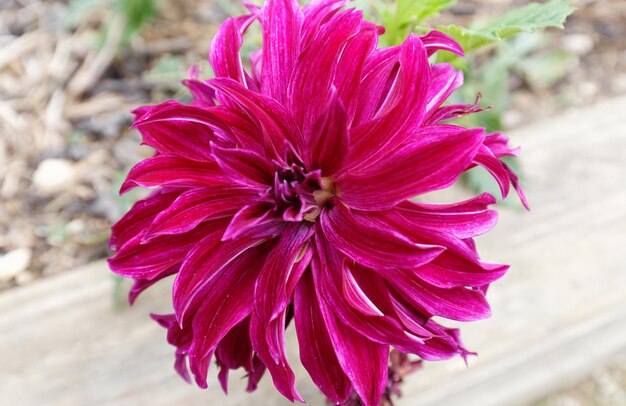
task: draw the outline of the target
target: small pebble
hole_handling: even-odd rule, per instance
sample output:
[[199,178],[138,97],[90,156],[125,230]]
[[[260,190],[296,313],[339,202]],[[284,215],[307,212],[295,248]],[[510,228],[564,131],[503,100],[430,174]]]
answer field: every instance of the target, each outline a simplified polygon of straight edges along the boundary
[[12,250],[0,257],[0,281],[4,282],[9,281],[16,277],[27,269],[30,264],[32,256],[32,252],[30,248],[17,248],[19,249]]

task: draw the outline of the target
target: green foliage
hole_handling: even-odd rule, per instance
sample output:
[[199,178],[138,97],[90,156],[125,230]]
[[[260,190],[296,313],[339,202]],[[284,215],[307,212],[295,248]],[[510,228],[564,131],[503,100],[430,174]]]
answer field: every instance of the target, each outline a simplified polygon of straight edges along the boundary
[[400,42],[421,23],[426,19],[437,15],[454,4],[455,0],[397,0],[390,3],[386,3],[380,2],[377,6],[378,12],[386,29],[386,33],[381,40],[388,45],[394,45]]
[[[574,10],[571,0],[552,0],[546,3],[534,3],[512,10],[500,17],[486,22],[475,24],[468,28],[461,27],[453,24],[446,26],[439,26],[435,29],[448,34],[457,40],[468,54],[476,50],[499,41],[513,36],[521,32],[531,32],[550,27],[563,28],[564,21]],[[447,53],[442,60],[453,61],[457,58]]]
[[128,42],[133,35],[141,30],[147,22],[148,23],[156,15],[157,7],[155,0],[118,0],[118,6],[121,12],[125,16],[126,22],[126,26],[124,38],[125,42]]

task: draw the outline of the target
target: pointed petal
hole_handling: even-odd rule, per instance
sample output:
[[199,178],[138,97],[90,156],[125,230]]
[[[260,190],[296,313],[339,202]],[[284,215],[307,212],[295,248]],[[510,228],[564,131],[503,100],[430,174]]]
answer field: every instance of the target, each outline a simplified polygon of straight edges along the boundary
[[273,211],[274,205],[264,202],[263,202],[243,206],[232,218],[222,238],[223,241],[234,239],[252,228],[267,224],[276,223],[280,221],[280,219]]
[[182,322],[196,296],[204,287],[214,283],[214,279],[219,275],[222,270],[238,257],[250,249],[263,243],[267,238],[243,238],[221,242],[222,232],[220,230],[212,233],[202,240],[196,243],[194,247],[187,255],[173,286],[173,307],[178,320]]
[[410,201],[401,202],[398,206],[398,213],[409,222],[420,227],[436,229],[446,233],[450,233],[459,238],[471,238],[485,233],[492,229],[496,224],[498,219],[498,215],[496,211],[487,209],[487,204],[495,204],[496,200],[490,194],[484,194],[473,199],[453,205],[424,204]]
[[216,234],[220,236],[223,231],[224,224],[219,222],[208,222],[187,233],[179,235],[169,235],[158,237],[145,244],[137,244],[129,245],[118,251],[114,257],[108,260],[110,269],[117,274],[130,278],[151,280],[157,277],[164,271],[182,262],[192,248],[197,245],[199,240],[207,235]]
[[236,18],[229,18],[223,22],[215,36],[212,43],[209,58],[212,67],[216,77],[228,77],[245,85],[245,79],[244,70],[241,62],[240,51],[243,41],[242,35],[249,24],[257,18],[255,15],[247,15]]
[[263,30],[263,46],[262,77],[261,81],[262,87],[262,93],[267,95],[284,105],[286,101],[288,82],[293,70],[296,59],[300,51],[300,39],[303,16],[297,0],[266,0],[261,19]]
[[301,39],[301,46],[304,50],[311,42],[321,26],[327,22],[342,8],[349,4],[351,0],[311,0],[303,9],[304,18]]
[[358,96],[362,78],[366,62],[373,51],[376,49],[378,36],[378,27],[374,24],[366,21],[362,21],[358,33],[353,36],[347,43],[343,51],[337,64],[335,76],[333,83],[337,90],[341,101],[346,110],[348,122],[351,124],[360,103],[363,102]]
[[337,181],[337,186],[341,193],[341,200],[352,208],[363,210],[377,210],[388,209],[405,200],[421,194],[450,186],[471,164],[485,137],[481,129],[469,130],[459,127],[442,125],[422,128],[412,136],[412,140],[392,152],[365,170],[358,173],[344,173]]
[[387,383],[389,346],[371,341],[345,324],[341,323],[334,314],[331,308],[320,297],[320,306],[324,321],[328,329],[329,335],[339,363],[365,406],[378,406]]
[[[254,293],[256,313],[261,324],[267,325],[286,309],[293,292],[288,292],[286,288],[289,277],[293,270],[297,259],[306,247],[313,233],[313,228],[303,223],[290,223],[285,226],[283,233],[263,264],[259,277],[256,284]],[[269,350],[274,355],[278,352],[279,348],[274,348],[270,345]],[[295,287],[296,281],[290,284]]]
[[188,188],[199,187],[222,186],[228,184],[228,180],[224,176],[218,165],[214,162],[207,162],[194,161],[174,155],[156,155],[158,156],[143,160],[132,168],[120,189],[120,193],[123,194],[134,188],[139,186],[148,188],[160,186]]
[[424,45],[428,52],[429,56],[440,50],[448,51],[458,55],[462,57],[464,56],[464,52],[461,46],[453,38],[446,34],[439,31],[434,30],[424,35],[420,36],[420,39]]
[[443,63],[437,64],[431,66],[432,78],[428,92],[428,103],[426,107],[427,113],[429,116],[435,112],[448,98],[455,90],[462,86],[464,81],[463,72],[455,69],[452,65]]
[[140,294],[148,288],[165,278],[171,276],[178,272],[180,268],[180,263],[162,272],[157,275],[151,280],[140,279],[136,279],[133,285],[129,291],[128,298],[129,304],[133,305]]
[[472,321],[484,319],[491,316],[489,305],[483,293],[478,290],[472,290],[461,287],[447,289],[435,287],[416,277],[412,271],[390,269],[390,270],[379,271],[381,275],[416,307],[422,309],[428,314],[458,321]]
[[[219,343],[235,326],[249,316],[253,308],[253,298],[254,284],[258,274],[258,269],[254,266],[257,260],[263,255],[259,249],[251,249],[238,257],[213,275],[210,283],[203,292],[202,302],[192,320],[194,338],[189,351],[190,364],[199,362],[213,354]],[[207,376],[200,376],[201,381],[205,381]]]
[[351,10],[347,10],[336,15],[327,23],[319,27],[311,43],[298,58],[289,87],[289,108],[300,128],[310,128],[317,120],[326,106],[331,96],[331,88],[340,54],[349,39],[356,31],[362,19],[362,13]]
[[205,160],[210,156],[209,141],[231,142],[233,138],[227,125],[210,111],[206,109],[197,107],[184,105],[173,101],[169,101],[160,105],[154,106],[150,111],[143,115],[133,123],[133,127],[139,129],[143,136],[144,143],[153,147],[161,153],[171,153],[192,159]]
[[294,317],[299,345],[301,361],[315,383],[329,400],[336,404],[341,404],[346,401],[352,390],[351,384],[338,361],[325,323],[322,316],[311,273],[307,272],[301,279],[296,288],[294,298]]
[[312,128],[311,132],[308,136],[308,167],[322,170],[322,176],[331,176],[340,169],[347,155],[349,146],[349,133],[347,119],[345,111],[337,95],[334,91],[325,111],[320,117]]
[[180,195],[180,191],[165,192],[159,190],[154,192],[149,196],[144,199],[137,201],[129,211],[115,224],[111,227],[111,236],[109,240],[109,246],[111,250],[116,251],[122,250],[124,246],[134,243],[139,243],[158,214],[169,207]]
[[372,120],[352,129],[350,135],[352,143],[349,161],[349,166],[355,170],[366,167],[380,159],[389,151],[393,151],[413,134],[425,119],[425,111],[427,103],[427,93],[430,81],[430,68],[425,49],[417,37],[410,35],[400,49],[397,72],[390,88]]
[[[285,352],[284,332],[285,328],[285,310],[274,320],[269,325],[265,324],[256,316],[256,312],[253,311],[250,324],[250,335],[254,349],[271,374],[274,385],[280,393],[293,403],[295,399],[303,403],[305,401],[298,392],[295,386],[295,376],[287,360]],[[270,345],[267,340],[268,337],[272,337],[272,347],[279,349],[277,354],[272,355],[270,351]]]
[[254,192],[248,189],[233,187],[222,187],[218,188],[202,188],[192,189],[181,194],[171,205],[157,216],[146,234],[150,237],[167,234],[180,234],[188,231],[205,221],[233,215],[239,207],[254,196]]
[[443,247],[416,244],[396,231],[381,227],[374,223],[367,214],[350,210],[341,203],[337,203],[333,208],[323,212],[320,218],[320,224],[325,236],[332,245],[360,264],[373,268],[391,268],[395,267],[408,268],[418,267],[431,261],[443,251]]
[[214,78],[207,83],[225,94],[238,104],[259,127],[262,132],[267,156],[275,159],[284,164],[289,149],[288,144],[290,144],[300,152],[304,143],[302,134],[288,111],[274,100],[263,95],[251,91],[233,80],[224,78]]
[[253,187],[272,186],[274,178],[274,169],[271,163],[264,157],[253,151],[237,148],[223,148],[211,143],[212,154],[222,171],[235,181]]

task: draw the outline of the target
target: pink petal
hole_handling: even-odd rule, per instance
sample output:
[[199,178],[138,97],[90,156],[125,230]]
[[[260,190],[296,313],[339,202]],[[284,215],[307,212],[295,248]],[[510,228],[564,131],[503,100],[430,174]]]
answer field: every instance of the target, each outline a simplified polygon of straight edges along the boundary
[[349,146],[349,133],[347,120],[345,111],[336,93],[334,91],[325,111],[320,117],[312,128],[311,132],[307,137],[309,143],[308,148],[307,167],[317,169],[322,169],[322,176],[331,176],[340,169],[347,155]]
[[433,316],[437,316],[459,321],[473,321],[487,318],[491,316],[490,308],[484,295],[481,291],[467,289],[463,287],[446,289],[433,286],[415,277],[414,273],[410,271],[389,269],[379,273],[414,306]]
[[[232,328],[249,316],[253,308],[253,299],[254,285],[259,271],[254,265],[262,255],[262,251],[258,249],[250,249],[210,276],[211,282],[203,292],[202,302],[197,311],[192,321],[194,338],[189,351],[190,362],[195,363],[213,354],[218,344]],[[206,375],[195,377],[206,382]]]
[[[402,47],[398,46],[388,48],[374,49],[366,60],[360,80],[360,84],[356,103],[353,127],[357,127],[372,120],[385,99],[397,75],[398,65],[398,60]],[[350,98],[355,98],[352,94]]]
[[211,143],[212,152],[213,156],[217,163],[224,173],[228,174],[230,178],[242,184],[252,186],[250,187],[269,186],[273,184],[275,171],[272,163],[263,156],[253,151],[239,148],[223,148]]
[[222,238],[223,241],[234,239],[252,228],[270,224],[275,224],[280,221],[278,216],[273,212],[274,205],[263,202],[250,204],[243,207],[233,216]]
[[306,4],[306,5],[303,9],[304,18],[301,37],[301,46],[303,49],[308,47],[322,25],[328,22],[328,20],[335,16],[339,10],[349,4],[351,0],[312,0]]
[[[142,134],[144,143],[153,147],[158,151],[164,153],[171,153],[192,159],[206,160],[208,156],[208,146],[210,141],[230,142],[233,137],[225,123],[207,109],[185,105],[171,101],[156,106],[134,122],[133,127],[138,128]],[[185,136],[181,137],[182,132]]]
[[211,86],[223,92],[232,99],[248,114],[251,119],[256,121],[263,134],[265,147],[267,154],[284,164],[289,150],[288,143],[300,151],[304,142],[302,135],[289,112],[274,100],[260,94],[255,93],[247,89],[238,83],[229,79],[217,78],[209,81]]
[[138,186],[149,188],[158,186],[179,187],[205,187],[226,185],[229,181],[224,176],[217,163],[209,161],[200,162],[173,155],[164,155],[166,154],[153,157],[140,162],[132,168],[120,189],[120,193],[123,194]]
[[362,21],[358,33],[353,36],[347,43],[341,55],[336,67],[335,77],[333,83],[339,93],[339,97],[347,113],[348,122],[351,123],[355,115],[361,101],[358,95],[364,68],[370,54],[376,49],[378,34],[378,27],[373,24],[366,21]]
[[481,263],[477,264],[469,261],[459,256],[445,252],[432,262],[421,267],[415,269],[415,274],[421,279],[434,286],[446,289],[450,288],[465,287],[477,287],[487,285],[499,279],[505,274],[509,267],[505,265],[500,265]]
[[[364,268],[367,276],[359,279],[359,285],[367,290],[366,296],[372,301],[376,301],[376,307],[385,312],[381,315],[372,316],[356,309],[354,303],[350,304],[344,299],[342,286],[345,280],[346,265],[344,263],[344,258],[335,250],[328,246],[328,242],[317,231],[316,236],[317,256],[313,257],[311,267],[320,302],[326,304],[343,324],[348,325],[368,339],[382,344],[391,345],[404,352],[418,354],[427,353],[428,349],[424,348],[423,340],[417,337],[409,335],[403,328],[396,316],[389,298],[383,291],[386,287],[384,281],[372,271]],[[377,287],[373,286],[368,280],[374,280],[380,285]]]
[[286,104],[288,82],[293,70],[296,59],[300,51],[300,39],[303,16],[297,0],[267,0],[265,4],[261,18],[263,33],[262,80],[261,78],[262,92],[284,105]]
[[469,130],[460,127],[441,125],[422,128],[413,134],[411,140],[363,171],[356,173],[345,173],[338,178],[337,185],[341,194],[341,200],[353,208],[363,210],[380,210],[390,208],[405,200],[418,195],[450,186],[470,165],[482,143],[484,135],[481,129]]
[[221,242],[222,230],[216,230],[204,239],[196,243],[192,250],[188,252],[174,283],[173,290],[173,307],[178,320],[182,322],[193,301],[203,287],[213,284],[215,278],[219,276],[222,270],[241,255],[250,249],[263,243],[268,238],[243,238]]
[[310,128],[317,120],[325,108],[331,96],[331,89],[339,56],[349,39],[356,31],[362,19],[362,14],[353,10],[348,10],[334,16],[329,22],[319,27],[311,43],[298,58],[289,87],[289,108],[300,128]]
[[[267,325],[283,313],[288,304],[293,292],[287,292],[288,279],[294,268],[296,261],[307,245],[313,233],[313,227],[300,223],[289,223],[285,227],[280,239],[272,249],[263,265],[255,287],[254,293],[256,314],[261,324]],[[266,337],[270,354],[276,356],[281,350],[272,346],[270,337]],[[290,286],[295,286],[298,281],[293,281]]]
[[348,166],[354,170],[360,170],[372,164],[394,150],[412,135],[422,123],[425,117],[427,101],[427,95],[430,79],[430,69],[426,52],[418,38],[411,34],[400,48],[398,72],[386,96],[372,120],[352,129],[350,135],[352,143]]
[[420,36],[420,39],[424,45],[428,52],[429,56],[440,50],[448,51],[458,55],[462,57],[464,56],[464,52],[462,48],[453,38],[446,34],[439,31],[433,30],[424,35]]
[[148,288],[165,278],[173,275],[179,271],[181,265],[176,265],[160,273],[151,280],[140,279],[136,279],[128,294],[128,300],[130,305],[133,305],[140,294]]
[[169,207],[180,195],[180,191],[163,192],[162,189],[154,192],[149,196],[144,199],[137,201],[129,211],[115,224],[111,227],[111,236],[109,242],[109,247],[114,251],[118,251],[128,244],[140,242],[147,230],[158,214]]
[[427,115],[433,114],[448,98],[454,91],[463,85],[463,72],[455,69],[452,65],[441,63],[440,64],[436,64],[431,67],[432,77],[431,83],[428,92],[428,103],[426,107]]
[[[287,360],[285,352],[284,332],[285,328],[285,312],[282,313],[268,325],[263,323],[256,315],[253,310],[250,325],[250,335],[254,349],[269,371],[272,377],[274,385],[280,393],[292,402],[296,400],[303,402],[305,401],[298,392],[295,386],[295,376]],[[270,350],[270,346],[279,350],[278,354],[272,354]],[[268,343],[268,337],[272,338],[272,344]]]
[[247,15],[236,18],[229,18],[223,22],[215,36],[212,43],[209,58],[212,67],[216,77],[228,77],[245,85],[245,76],[239,53],[243,42],[242,35],[249,24],[257,18],[255,15]]
[[218,188],[202,188],[192,189],[181,194],[171,206],[164,210],[157,216],[146,234],[151,237],[166,234],[180,234],[188,231],[205,221],[233,215],[244,203],[254,196],[254,191],[235,187],[222,187]]
[[416,244],[401,234],[388,228],[381,227],[374,223],[367,214],[351,210],[338,202],[332,209],[326,210],[322,213],[320,224],[325,236],[331,244],[357,262],[365,266],[373,268],[391,268],[395,267],[410,268],[420,266],[431,261],[444,250],[438,246]]
[[[485,194],[471,200],[454,205],[444,205],[424,204],[408,201],[403,202],[398,205],[399,214],[409,222],[420,227],[436,229],[446,233],[452,234],[459,238],[469,238],[484,234],[492,229],[496,224],[498,219],[498,215],[496,211],[487,209],[487,204],[495,204],[495,200],[490,194]],[[486,204],[481,204],[484,200]]]
[[188,254],[191,248],[198,244],[200,239],[213,233],[219,236],[224,225],[217,222],[204,224],[185,234],[172,236],[163,236],[153,239],[149,243],[128,245],[118,251],[114,257],[108,260],[109,266],[113,272],[126,277],[151,280],[157,277],[166,270],[182,262]]
[[329,336],[328,331],[320,310],[320,306],[310,271],[302,277],[296,288],[294,299],[294,317],[299,345],[301,361],[315,383],[329,400],[336,404],[342,404],[350,396],[352,389],[351,383],[342,369],[335,354],[335,350]]
[[345,324],[341,323],[334,314],[332,308],[319,297],[321,312],[339,363],[365,406],[378,406],[387,383],[389,346],[371,341]]

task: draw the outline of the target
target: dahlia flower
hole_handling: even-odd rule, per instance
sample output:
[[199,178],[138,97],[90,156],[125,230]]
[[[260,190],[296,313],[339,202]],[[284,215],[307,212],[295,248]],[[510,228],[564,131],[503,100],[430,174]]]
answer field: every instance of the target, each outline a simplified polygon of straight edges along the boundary
[[[442,105],[463,82],[463,74],[447,64],[430,64],[428,57],[440,49],[462,55],[462,49],[450,37],[435,31],[421,36],[411,35],[398,47],[377,48],[377,38],[384,30],[367,20],[345,0],[314,0],[302,9],[295,0],[266,0],[263,7],[248,5],[250,14],[226,20],[213,40],[209,58],[216,78],[202,81],[194,70],[185,82],[194,98],[188,105],[172,101],[135,110],[135,128],[157,154],[133,167],[121,189],[122,193],[138,186],[156,189],[113,226],[110,244],[115,256],[108,261],[113,272],[135,280],[129,300],[163,278],[176,274],[172,294],[174,314],[152,316],[166,329],[168,342],[176,347],[175,369],[186,379],[206,389],[209,364],[215,358],[222,387],[226,391],[229,370],[243,368],[248,374],[248,389],[253,391],[267,368],[277,390],[289,400],[304,401],[294,386],[295,377],[285,353],[284,331],[293,319],[302,363],[319,389],[337,405],[356,394],[366,406],[377,406],[388,383],[389,348],[430,361],[468,355],[457,330],[444,327],[432,317],[470,322],[490,316],[486,287],[505,273],[508,266],[481,262],[471,239],[493,228],[498,214],[488,208],[497,200],[487,193],[455,204],[428,204],[410,199],[452,185],[463,172],[479,164],[496,178],[505,197],[511,184],[519,189],[516,176],[498,157],[516,154],[502,134],[485,134],[484,129],[468,129],[441,122],[480,110],[474,105]],[[262,26],[263,45],[244,66],[240,54],[245,31],[255,21]]]

